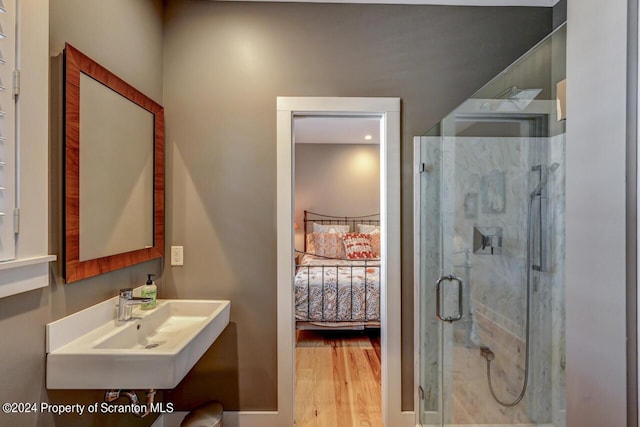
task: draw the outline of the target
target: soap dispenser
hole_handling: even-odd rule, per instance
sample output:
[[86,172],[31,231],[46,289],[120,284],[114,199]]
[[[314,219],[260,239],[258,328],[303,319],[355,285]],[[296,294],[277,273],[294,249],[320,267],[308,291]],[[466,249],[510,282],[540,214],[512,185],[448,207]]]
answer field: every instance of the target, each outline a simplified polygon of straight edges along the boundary
[[141,288],[141,298],[150,298],[153,300],[150,302],[141,304],[141,309],[145,310],[149,310],[155,308],[157,301],[156,302],[157,294],[157,287],[155,283],[151,278],[156,275],[153,274],[148,274],[148,278],[145,285]]

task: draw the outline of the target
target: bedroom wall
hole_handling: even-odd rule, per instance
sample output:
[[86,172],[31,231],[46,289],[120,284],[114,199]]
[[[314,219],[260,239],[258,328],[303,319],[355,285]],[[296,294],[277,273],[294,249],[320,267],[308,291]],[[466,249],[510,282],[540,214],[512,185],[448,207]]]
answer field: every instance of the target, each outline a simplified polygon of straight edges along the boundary
[[[58,261],[51,264],[50,287],[0,299],[0,335],[3,339],[3,349],[0,353],[0,402],[94,403],[102,401],[104,391],[73,391],[47,390],[45,386],[45,324],[116,295],[119,288],[143,283],[147,272],[159,274],[161,270],[161,261],[154,261],[93,278],[65,285],[60,273],[62,236],[61,231],[61,171],[62,165],[60,131],[61,107],[55,103],[51,105],[50,180],[50,253],[58,255]],[[66,40],[106,67],[111,69],[158,102],[162,102],[162,0],[133,1],[125,0],[100,1],[96,0],[39,0],[33,6],[46,15],[44,25],[50,25],[50,56],[59,55]],[[111,425],[144,427],[152,424],[155,416],[139,419],[133,415],[63,416],[43,413],[11,414],[0,413],[0,425],[5,426],[107,426]],[[59,98],[61,70],[54,62],[51,72],[53,80],[59,83],[51,86],[52,98]]]
[[402,98],[402,166],[403,332],[403,409],[413,408],[413,347],[412,136],[422,134],[456,106],[552,30],[552,8],[415,6],[391,5],[213,2],[197,0],[168,0],[165,15],[165,102],[167,122],[167,244],[184,245],[184,267],[165,267],[162,296],[188,298],[227,298],[232,301],[231,322],[224,334],[176,391],[169,396],[181,410],[207,399],[220,399],[228,410],[276,410],[276,390],[276,96],[397,96]]
[[380,146],[359,144],[295,144],[295,220],[299,227],[295,234],[297,250],[304,250],[304,210],[336,216],[358,216],[379,213],[380,209]]

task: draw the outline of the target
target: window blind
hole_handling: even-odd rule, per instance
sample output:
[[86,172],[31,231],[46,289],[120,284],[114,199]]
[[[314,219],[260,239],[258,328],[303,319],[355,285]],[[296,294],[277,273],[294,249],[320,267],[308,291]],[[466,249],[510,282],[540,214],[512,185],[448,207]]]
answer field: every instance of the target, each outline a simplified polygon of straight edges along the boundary
[[16,197],[18,183],[16,166],[19,160],[19,154],[16,131],[16,105],[19,88],[19,73],[17,69],[16,41],[18,15],[17,15],[16,0],[0,0],[0,262],[15,259],[18,210]]

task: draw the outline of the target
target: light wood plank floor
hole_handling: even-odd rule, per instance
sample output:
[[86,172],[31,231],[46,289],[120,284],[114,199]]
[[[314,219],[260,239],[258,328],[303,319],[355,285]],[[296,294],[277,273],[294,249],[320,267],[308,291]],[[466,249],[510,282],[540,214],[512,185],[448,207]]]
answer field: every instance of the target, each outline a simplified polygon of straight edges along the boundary
[[296,384],[295,409],[296,427],[382,427],[381,402],[381,363],[379,330],[362,331],[297,331],[296,360]]

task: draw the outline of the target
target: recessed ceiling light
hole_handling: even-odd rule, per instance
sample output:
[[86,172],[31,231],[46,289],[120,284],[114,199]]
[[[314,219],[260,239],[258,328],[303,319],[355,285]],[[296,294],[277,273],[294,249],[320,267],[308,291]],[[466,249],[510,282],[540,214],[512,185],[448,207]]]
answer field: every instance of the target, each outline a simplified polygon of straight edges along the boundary
[[366,135],[365,138],[365,140],[371,140],[372,138],[372,136],[370,135]]

